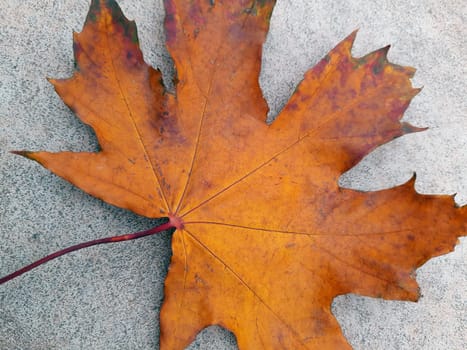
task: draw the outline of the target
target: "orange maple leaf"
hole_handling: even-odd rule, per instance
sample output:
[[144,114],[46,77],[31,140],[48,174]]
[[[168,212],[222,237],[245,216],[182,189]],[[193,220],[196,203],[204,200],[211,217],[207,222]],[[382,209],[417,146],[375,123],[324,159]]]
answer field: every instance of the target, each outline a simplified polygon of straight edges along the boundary
[[90,194],[110,203],[148,217],[169,217],[168,227],[176,228],[172,242],[173,256],[165,287],[165,298],[161,313],[161,349],[182,349],[190,343],[201,329],[212,324],[221,325],[235,332],[240,349],[350,349],[330,308],[333,297],[350,292],[387,299],[416,300],[419,294],[413,271],[430,258],[453,250],[458,236],[466,234],[467,208],[455,208],[452,197],[420,195],[413,190],[414,179],[394,189],[365,193],[339,188],[338,178],[378,145],[417,129],[399,121],[417,91],[409,83],[414,70],[387,62],[385,47],[358,59],[350,55],[355,32],[340,43],[307,74],[275,122],[266,125],[267,106],[258,83],[262,45],[267,32],[274,1],[165,1],[167,45],[175,63],[177,74],[175,95],[165,91],[160,72],[145,64],[139,47],[135,24],[127,20],[114,0],[93,0],[83,32],[74,36],[76,71],[72,78],[52,81],[63,100],[81,119],[95,130],[101,148],[100,152],[21,152]]

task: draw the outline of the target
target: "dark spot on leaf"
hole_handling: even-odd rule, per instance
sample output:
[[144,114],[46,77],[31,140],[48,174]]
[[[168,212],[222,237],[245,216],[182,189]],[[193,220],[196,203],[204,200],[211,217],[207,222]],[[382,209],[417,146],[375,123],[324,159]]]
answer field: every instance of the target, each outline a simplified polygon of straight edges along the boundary
[[89,22],[96,22],[97,18],[100,13],[101,8],[100,5],[100,1],[98,0],[92,0],[88,14],[87,13],[86,23]]
[[253,1],[251,6],[247,8],[244,9],[244,13],[255,16],[261,16],[265,17],[267,21],[269,21],[272,14],[272,8],[275,2],[276,1],[266,0],[255,0],[257,1]]
[[80,70],[79,65],[79,56],[81,55],[82,51],[82,47],[78,41],[74,40],[73,44],[74,62],[74,66],[75,70],[79,71]]
[[176,33],[177,31],[175,15],[176,10],[173,1],[169,0],[165,1],[165,7],[166,11],[165,22],[166,41],[168,45],[169,45],[175,42],[176,38]]
[[310,99],[310,95],[306,94],[302,94],[300,97],[300,101],[304,102],[305,101],[309,100]]
[[318,75],[320,75],[324,70],[324,69],[329,62],[329,60],[330,60],[328,55],[327,55],[314,67],[313,71]]
[[258,0],[254,1],[254,6],[257,7],[264,7],[268,5],[272,5],[276,2],[275,1],[267,0]]
[[189,12],[189,17],[192,23],[198,28],[194,30],[199,32],[199,27],[204,26],[206,23],[206,19],[204,18],[203,11],[199,3],[195,2],[193,2],[190,7]]
[[212,184],[211,182],[206,180],[202,180],[202,184],[205,188],[209,189],[212,188]]
[[401,125],[402,130],[404,134],[406,134],[423,131],[427,130],[429,128],[421,128],[415,127],[410,124],[406,122],[403,122]]
[[376,62],[373,66],[372,69],[373,74],[377,75],[381,73],[383,69],[383,63],[382,65],[380,61]]
[[287,109],[293,111],[298,110],[298,105],[295,103],[291,103],[287,105]]
[[203,278],[201,278],[199,274],[196,273],[195,276],[195,281],[197,284],[206,285],[206,283]]

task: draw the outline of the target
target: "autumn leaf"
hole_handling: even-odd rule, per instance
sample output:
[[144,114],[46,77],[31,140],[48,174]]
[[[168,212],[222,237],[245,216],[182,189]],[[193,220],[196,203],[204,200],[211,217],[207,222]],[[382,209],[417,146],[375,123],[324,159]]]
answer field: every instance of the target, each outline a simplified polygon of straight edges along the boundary
[[76,71],[72,78],[52,81],[59,95],[81,120],[94,129],[101,148],[100,152],[17,152],[36,161],[90,194],[112,204],[150,218],[169,217],[169,222],[162,227],[176,229],[172,243],[173,255],[165,286],[165,298],[161,313],[161,349],[184,349],[205,326],[219,324],[235,332],[240,349],[350,349],[330,308],[331,302],[336,296],[348,293],[398,300],[417,300],[419,292],[413,271],[430,258],[451,251],[460,236],[466,234],[467,208],[455,208],[452,196],[418,195],[414,189],[415,177],[405,184],[389,190],[365,193],[338,187],[338,178],[378,145],[418,129],[399,121],[417,90],[411,87],[412,68],[395,65],[386,60],[387,47],[358,59],[350,55],[356,32],[349,35],[307,73],[288,103],[271,125],[266,124],[267,107],[258,84],[262,47],[275,1],[165,1],[167,46],[176,66],[175,94],[165,90],[160,72],[145,64],[139,47],[136,26],[125,18],[114,0],[93,0],[82,32],[74,37]]

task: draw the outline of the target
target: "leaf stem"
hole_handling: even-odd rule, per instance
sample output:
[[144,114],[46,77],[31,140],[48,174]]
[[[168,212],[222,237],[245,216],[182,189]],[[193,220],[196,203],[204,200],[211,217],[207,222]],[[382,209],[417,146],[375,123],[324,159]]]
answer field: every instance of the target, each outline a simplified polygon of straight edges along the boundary
[[129,234],[107,237],[77,244],[61,250],[44,257],[0,279],[0,285],[9,281],[35,268],[56,258],[75,251],[92,246],[102,244],[118,242],[132,240],[152,235],[164,231],[175,228],[174,224],[170,221],[163,224],[147,230]]

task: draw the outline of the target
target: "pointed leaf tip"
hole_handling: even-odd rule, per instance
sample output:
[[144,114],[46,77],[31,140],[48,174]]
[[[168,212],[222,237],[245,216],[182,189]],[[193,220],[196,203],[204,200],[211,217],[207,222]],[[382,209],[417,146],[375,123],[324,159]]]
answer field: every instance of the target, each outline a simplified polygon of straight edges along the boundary
[[26,158],[37,162],[41,164],[40,158],[39,160],[36,155],[41,152],[36,152],[23,150],[19,151],[13,150],[14,151],[10,151],[10,153],[21,156]]
[[133,43],[138,44],[139,42],[138,38],[136,25],[134,21],[127,18],[124,14],[122,10],[117,1],[113,0],[93,0],[90,7],[85,23],[85,27],[93,23],[97,23],[103,20],[106,20],[105,15],[106,11],[109,15],[112,23],[105,23],[121,28],[125,34]]
[[402,131],[404,135],[407,134],[421,132],[425,131],[429,129],[428,127],[416,127],[407,122],[402,122],[401,125]]
[[356,29],[344,39],[343,42],[347,43],[350,47],[351,48],[352,48],[356,39],[357,34],[359,30],[360,29]]
[[387,55],[391,46],[392,45],[387,45],[383,47],[377,50],[376,49],[373,53],[369,54],[373,56],[377,59],[383,59],[387,60]]
[[31,152],[23,150],[19,151],[15,150],[11,150],[13,151],[8,151],[12,154],[18,155],[29,158],[29,156],[31,153]]
[[333,52],[337,53],[339,52],[341,56],[348,57],[352,57],[352,50],[358,31],[358,29],[356,29],[344,39],[333,49],[331,53]]

